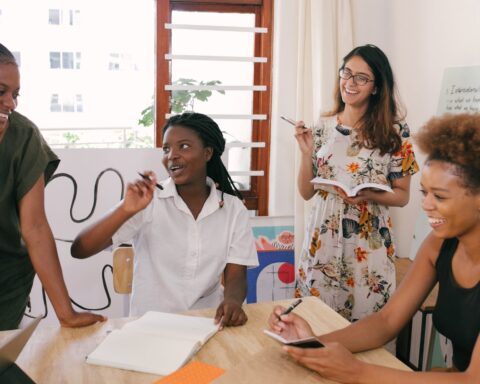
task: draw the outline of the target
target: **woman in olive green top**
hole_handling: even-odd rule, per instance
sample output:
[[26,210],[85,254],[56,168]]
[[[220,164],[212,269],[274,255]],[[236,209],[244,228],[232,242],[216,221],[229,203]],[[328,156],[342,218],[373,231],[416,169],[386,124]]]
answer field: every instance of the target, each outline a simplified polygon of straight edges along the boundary
[[20,87],[18,67],[13,54],[0,43],[0,330],[4,330],[17,328],[24,314],[35,273],[37,273],[48,295],[62,326],[71,327],[86,326],[105,319],[101,316],[90,313],[77,313],[72,308],[63,277],[52,233],[44,212],[44,186],[58,166],[59,160],[44,141],[36,126],[25,117],[13,111],[16,107]]

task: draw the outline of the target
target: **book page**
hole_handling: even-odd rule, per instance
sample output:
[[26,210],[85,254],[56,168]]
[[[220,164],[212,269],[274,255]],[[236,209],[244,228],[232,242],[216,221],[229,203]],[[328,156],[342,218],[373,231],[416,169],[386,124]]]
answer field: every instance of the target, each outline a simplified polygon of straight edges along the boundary
[[359,191],[363,189],[370,188],[393,193],[393,191],[391,187],[386,185],[374,183],[363,183],[352,189],[353,196],[355,196]]
[[376,189],[384,191],[393,192],[390,186],[382,184],[376,183],[362,183],[351,189],[348,189],[346,185],[336,180],[331,180],[318,177],[312,179],[311,183],[315,184],[315,186],[318,190],[318,188],[327,190],[329,192],[336,193],[332,186],[335,186],[340,188],[350,197],[356,196],[359,191],[363,189],[369,188]]
[[200,347],[200,343],[192,340],[170,338],[154,334],[146,333],[130,330],[123,329],[112,331],[103,341],[87,358],[87,363],[155,374],[164,375],[170,374],[179,368],[193,356]]
[[210,318],[190,316],[167,313],[150,311],[138,319],[125,324],[122,330],[137,330],[143,332],[169,337],[173,336],[177,338],[181,338],[199,341],[203,344],[218,331],[218,325],[214,325],[214,319]]

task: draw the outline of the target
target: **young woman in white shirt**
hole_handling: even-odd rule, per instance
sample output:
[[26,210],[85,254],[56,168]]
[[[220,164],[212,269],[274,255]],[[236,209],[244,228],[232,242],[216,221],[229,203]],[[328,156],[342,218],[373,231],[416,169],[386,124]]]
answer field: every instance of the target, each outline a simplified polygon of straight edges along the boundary
[[146,178],[128,184],[125,198],[110,212],[97,222],[82,231],[75,240],[71,249],[72,256],[79,258],[89,257],[112,245],[117,246],[126,242],[132,242],[135,249],[134,273],[130,315],[138,316],[150,310],[177,312],[192,309],[217,307],[215,320],[223,326],[235,326],[244,324],[248,319],[241,306],[247,294],[246,267],[259,265],[248,213],[234,184],[220,157],[224,150],[225,140],[217,124],[208,116],[197,113],[185,113],[169,118],[163,130],[163,164],[170,177],[161,183],[162,189],[156,187],[157,181],[154,172],[145,172]]

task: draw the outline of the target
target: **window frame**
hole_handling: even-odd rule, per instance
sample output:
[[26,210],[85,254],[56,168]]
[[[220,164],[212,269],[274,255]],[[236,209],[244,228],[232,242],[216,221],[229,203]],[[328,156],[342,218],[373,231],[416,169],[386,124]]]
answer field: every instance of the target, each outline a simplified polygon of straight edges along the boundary
[[170,91],[165,91],[165,84],[171,84],[171,63],[165,59],[165,54],[171,53],[171,31],[164,28],[165,23],[171,23],[171,12],[175,10],[194,11],[255,13],[255,27],[266,27],[269,33],[255,34],[255,40],[254,57],[267,57],[267,63],[254,63],[254,79],[253,84],[267,86],[267,90],[263,92],[253,92],[253,114],[267,114],[267,120],[252,120],[252,142],[265,142],[265,148],[252,148],[250,170],[264,170],[264,176],[251,176],[250,189],[242,192],[248,209],[255,210],[258,216],[268,216],[269,169],[271,132],[271,104],[273,28],[273,0],[170,0],[157,2],[157,13],[156,72],[155,140],[156,147],[162,147],[162,129],[166,121],[165,115],[170,113]]

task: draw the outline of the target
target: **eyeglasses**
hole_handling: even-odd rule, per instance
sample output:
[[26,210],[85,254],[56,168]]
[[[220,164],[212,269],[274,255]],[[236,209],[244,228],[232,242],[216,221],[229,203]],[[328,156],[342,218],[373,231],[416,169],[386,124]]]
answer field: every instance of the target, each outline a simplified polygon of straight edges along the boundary
[[369,82],[374,82],[374,80],[370,79],[366,76],[362,74],[358,74],[354,75],[348,70],[343,69],[342,67],[339,71],[339,75],[342,79],[347,80],[348,80],[353,77],[353,82],[358,85],[362,86],[367,84]]

